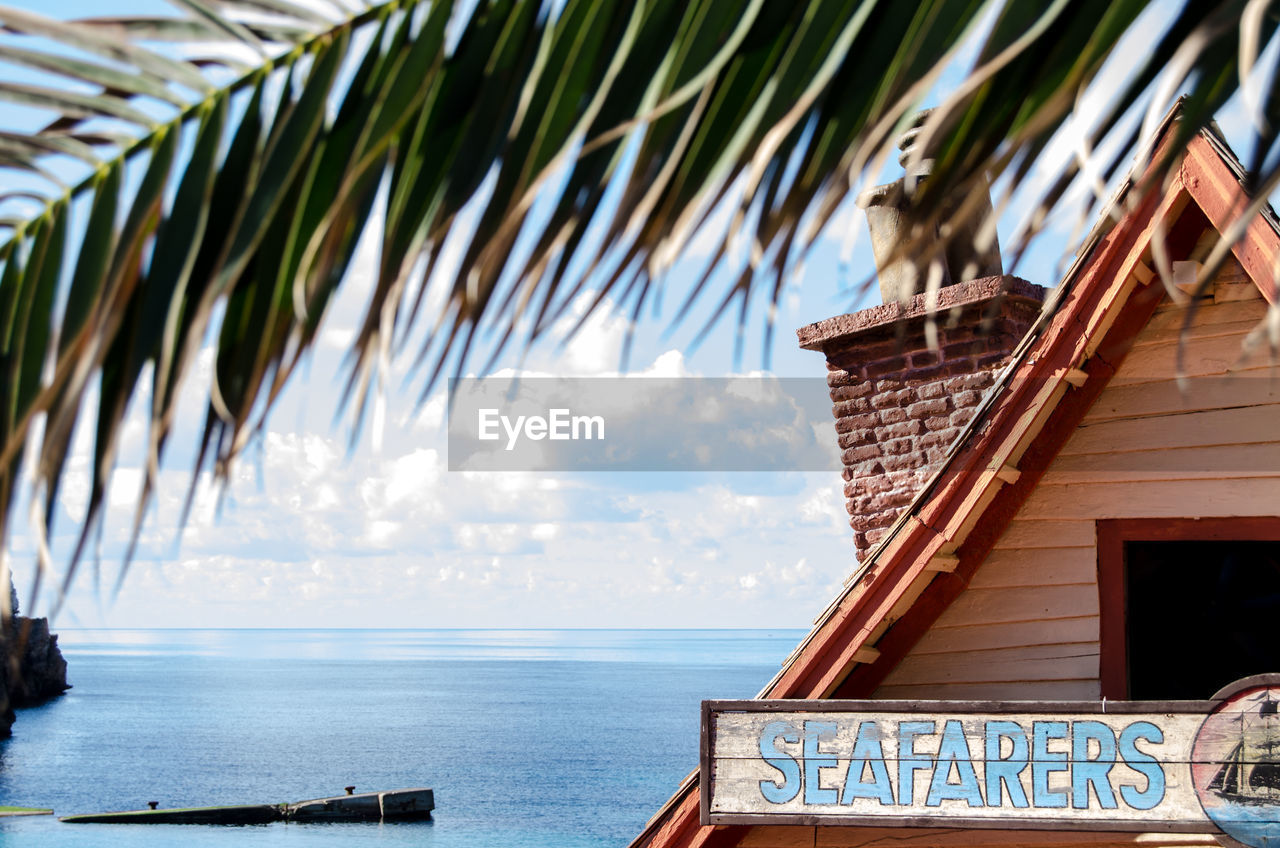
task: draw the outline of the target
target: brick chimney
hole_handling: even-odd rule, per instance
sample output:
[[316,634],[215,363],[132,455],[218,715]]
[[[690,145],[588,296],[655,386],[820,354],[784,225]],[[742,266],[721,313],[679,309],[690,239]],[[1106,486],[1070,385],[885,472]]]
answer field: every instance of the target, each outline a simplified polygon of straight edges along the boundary
[[[975,224],[947,220],[925,238],[910,221],[911,192],[928,176],[929,158],[912,155],[912,145],[927,112],[902,139],[906,177],[864,193],[858,200],[867,213],[884,304],[798,329],[800,347],[825,354],[837,436],[842,453],[844,492],[859,561],[886,535],[890,526],[940,465],[949,446],[973,416],[982,397],[1038,315],[1046,290],[1021,279],[1003,274],[994,231]],[[943,284],[936,299],[931,329],[924,283],[932,265],[932,274]],[[954,276],[968,280],[951,284]]]
[[981,398],[1039,313],[1046,290],[1014,276],[993,276],[948,286],[939,292],[935,316],[938,348],[928,345],[926,295],[915,295],[906,306],[893,302],[810,325],[797,330],[801,348],[820,351],[826,356],[836,433],[842,453],[844,492],[859,560],[877,543],[940,463],[948,446],[972,417]]

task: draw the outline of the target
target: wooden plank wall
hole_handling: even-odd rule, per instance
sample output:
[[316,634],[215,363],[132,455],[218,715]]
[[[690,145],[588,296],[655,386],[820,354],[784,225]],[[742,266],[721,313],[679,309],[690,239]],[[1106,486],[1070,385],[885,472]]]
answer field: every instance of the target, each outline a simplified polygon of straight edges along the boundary
[[1266,347],[1242,359],[1242,342],[1266,315],[1266,304],[1237,265],[1224,269],[1211,296],[1200,301],[1182,357],[1183,373],[1192,378],[1189,395],[1180,392],[1175,377],[1185,309],[1167,300],[1140,335],[1124,363],[964,591],[877,690],[876,698],[983,699],[1095,699],[1100,697],[1098,596],[1095,521],[1102,518],[1209,517],[1276,514],[1280,506],[1280,370],[1272,371]]

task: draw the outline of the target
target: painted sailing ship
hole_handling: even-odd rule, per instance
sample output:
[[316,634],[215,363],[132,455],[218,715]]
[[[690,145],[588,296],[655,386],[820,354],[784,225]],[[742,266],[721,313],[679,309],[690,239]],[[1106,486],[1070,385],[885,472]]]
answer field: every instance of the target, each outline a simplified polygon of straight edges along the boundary
[[1244,804],[1273,804],[1280,800],[1280,723],[1280,702],[1270,699],[1269,692],[1266,700],[1261,703],[1257,712],[1242,716],[1240,739],[1223,759],[1221,767],[1208,784],[1207,789],[1227,801]]

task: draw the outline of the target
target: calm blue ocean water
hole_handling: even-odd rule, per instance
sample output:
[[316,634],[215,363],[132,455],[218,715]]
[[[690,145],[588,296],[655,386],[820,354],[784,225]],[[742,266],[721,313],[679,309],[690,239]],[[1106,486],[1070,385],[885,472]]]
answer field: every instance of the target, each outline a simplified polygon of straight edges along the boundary
[[433,822],[412,824],[270,825],[248,827],[71,825],[46,817],[0,819],[0,843],[6,846],[414,846],[438,848],[618,848],[627,844],[697,762],[700,700],[753,696],[803,635],[800,631],[186,630],[66,630],[61,637],[75,689],[45,706],[21,711],[11,739],[0,741],[0,805],[53,807],[58,815],[144,807],[152,799],[168,806],[274,802],[340,794],[349,783],[364,791],[426,785],[435,788],[437,809]]

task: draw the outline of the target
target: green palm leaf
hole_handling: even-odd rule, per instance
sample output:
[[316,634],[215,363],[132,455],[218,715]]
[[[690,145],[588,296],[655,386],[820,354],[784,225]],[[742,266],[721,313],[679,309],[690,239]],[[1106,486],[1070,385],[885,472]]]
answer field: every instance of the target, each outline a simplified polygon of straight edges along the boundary
[[[362,410],[382,352],[422,319],[431,322],[421,354],[424,393],[445,370],[461,371],[478,345],[493,358],[507,345],[535,341],[584,290],[639,315],[659,278],[719,202],[735,204],[735,222],[685,306],[702,296],[734,237],[753,239],[756,261],[719,294],[719,312],[778,297],[784,279],[867,169],[884,156],[950,59],[981,35],[973,73],[921,130],[936,164],[916,215],[927,224],[1002,173],[1017,183],[1042,165],[1050,140],[1148,3],[1129,0],[884,1],[569,0],[565,4],[486,0],[473,5],[409,0],[370,2],[353,13],[344,4],[275,0],[175,0],[172,16],[113,16],[66,22],[0,5],[0,62],[27,74],[0,84],[0,99],[53,114],[42,130],[0,132],[0,167],[17,182],[0,195],[0,535],[2,542],[20,461],[38,415],[44,418],[36,475],[48,527],[86,387],[99,384],[92,490],[75,558],[94,532],[127,405],[149,363],[153,366],[150,449],[135,535],[169,434],[179,389],[204,338],[217,338],[216,364],[198,462],[225,476],[312,342],[370,216],[384,219],[380,266],[371,303],[353,346],[348,394]],[[1136,103],[1148,103],[1160,72],[1180,61],[1185,135],[1204,124],[1239,86],[1241,56],[1256,56],[1275,34],[1274,20],[1241,2],[1186,5],[1096,115],[1085,142],[1095,150]],[[414,268],[433,268],[442,246],[471,202],[480,210],[454,279],[411,280]],[[1255,158],[1260,184],[1269,184],[1279,115],[1268,113]],[[1066,165],[1039,199],[1047,210],[1061,203],[1079,165]],[[1127,135],[1100,170],[1108,175],[1131,157],[1140,139]],[[440,315],[421,314],[428,285],[448,288]],[[12,214],[34,196],[47,202],[34,219]],[[88,211],[81,238],[67,210],[78,202]],[[533,202],[545,196],[547,213],[533,216]]]

